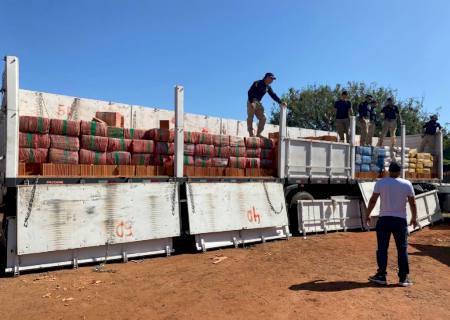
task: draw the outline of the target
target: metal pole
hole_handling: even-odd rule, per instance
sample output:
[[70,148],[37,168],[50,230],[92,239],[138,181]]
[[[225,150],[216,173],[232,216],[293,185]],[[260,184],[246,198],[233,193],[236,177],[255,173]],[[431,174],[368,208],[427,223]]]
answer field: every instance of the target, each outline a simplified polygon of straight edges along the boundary
[[356,120],[355,116],[351,116],[350,119],[350,142],[349,140],[350,146],[350,161],[351,179],[354,180],[355,178],[355,160],[356,136]]
[[281,179],[285,178],[286,174],[285,171],[286,151],[286,147],[285,143],[287,128],[286,124],[287,114],[287,107],[281,104],[280,107],[279,131],[278,154],[278,177]]
[[443,164],[443,136],[442,131],[438,131],[436,137],[437,141],[436,146],[438,158],[438,172],[437,170],[438,178],[441,182],[442,181],[444,177]]
[[184,90],[183,86],[176,85],[175,88],[175,159],[174,166],[175,164],[174,173],[175,177],[179,178],[183,177],[183,166],[184,144]]
[[401,124],[401,168],[402,168],[401,172],[401,176],[404,180],[406,171],[405,166],[405,156],[406,138],[406,126],[405,124]]

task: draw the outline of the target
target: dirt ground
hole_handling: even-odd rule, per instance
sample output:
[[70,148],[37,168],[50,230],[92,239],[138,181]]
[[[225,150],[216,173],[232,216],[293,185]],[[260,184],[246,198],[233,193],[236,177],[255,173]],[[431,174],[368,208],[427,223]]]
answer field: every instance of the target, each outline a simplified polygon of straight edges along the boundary
[[388,278],[392,284],[386,287],[375,286],[368,283],[366,278],[375,271],[375,233],[369,232],[332,233],[327,235],[312,235],[305,240],[297,237],[248,247],[244,249],[228,249],[212,251],[205,254],[186,254],[105,265],[107,272],[97,273],[91,265],[77,270],[62,270],[45,273],[21,275],[17,278],[0,278],[0,319],[352,319],[450,319],[450,225],[442,224],[414,233],[410,238],[410,260],[412,277],[416,284],[410,288],[396,287],[396,259],[395,246],[391,246],[389,272]]

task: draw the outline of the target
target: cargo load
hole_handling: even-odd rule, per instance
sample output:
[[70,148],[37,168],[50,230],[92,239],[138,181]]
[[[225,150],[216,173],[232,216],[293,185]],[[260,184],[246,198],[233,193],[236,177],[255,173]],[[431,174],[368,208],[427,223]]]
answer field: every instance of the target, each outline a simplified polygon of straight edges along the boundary
[[69,120],[51,119],[50,122],[50,134],[56,135],[71,136],[78,137],[80,134],[80,125],[81,121],[77,120]]
[[79,162],[80,164],[99,165],[105,165],[106,163],[106,152],[101,152],[83,149],[80,149],[79,154]]
[[79,160],[79,155],[77,151],[63,150],[62,149],[50,148],[49,151],[49,161],[50,163],[61,164],[78,164]]
[[19,130],[20,132],[29,133],[39,133],[44,134],[49,133],[50,121],[50,119],[42,117],[26,116],[20,116],[19,119]]
[[56,135],[50,135],[51,147],[51,148],[64,150],[73,151],[77,151],[80,149],[80,145],[79,138],[77,137],[66,136]]
[[81,135],[100,136],[106,137],[107,135],[107,126],[103,123],[98,122],[94,121],[83,121],[82,119],[80,126],[80,133]]
[[19,132],[19,147],[22,148],[31,148],[36,149],[41,148],[48,149],[50,146],[50,138],[48,134],[39,134],[27,133]]
[[108,138],[106,137],[101,136],[83,135],[81,138],[81,148],[89,150],[101,152],[105,152],[107,151],[108,143]]

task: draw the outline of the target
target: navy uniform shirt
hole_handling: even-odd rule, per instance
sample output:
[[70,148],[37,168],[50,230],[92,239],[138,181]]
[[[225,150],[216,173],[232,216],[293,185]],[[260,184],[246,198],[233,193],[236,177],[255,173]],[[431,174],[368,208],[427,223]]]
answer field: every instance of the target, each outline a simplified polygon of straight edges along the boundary
[[442,129],[441,125],[436,121],[431,120],[427,122],[423,127],[425,130],[425,134],[430,135],[435,135],[437,131],[437,128]]
[[367,118],[371,121],[374,122],[376,119],[375,107],[366,101],[360,104],[358,110],[360,119],[361,118]]
[[390,120],[396,120],[399,113],[399,110],[397,106],[393,105],[391,106],[385,106],[381,111],[381,113],[384,113],[385,117],[385,119]]
[[280,99],[273,91],[270,85],[266,85],[264,81],[265,80],[259,80],[254,82],[248,91],[248,101],[252,103],[255,99],[256,100],[260,102],[264,95],[267,93],[270,95],[273,100],[280,104],[282,103]]
[[340,99],[334,103],[334,107],[336,110],[336,119],[348,119],[349,117],[349,110],[351,110],[351,102],[349,101],[342,100]]

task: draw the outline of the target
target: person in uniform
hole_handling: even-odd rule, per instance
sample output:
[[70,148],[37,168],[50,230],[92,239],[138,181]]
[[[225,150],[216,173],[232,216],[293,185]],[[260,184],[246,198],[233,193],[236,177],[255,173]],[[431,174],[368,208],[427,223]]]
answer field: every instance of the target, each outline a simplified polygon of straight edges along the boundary
[[394,147],[396,144],[396,137],[397,121],[400,120],[400,124],[402,121],[399,109],[394,103],[393,98],[388,98],[385,107],[381,111],[381,116],[383,120],[382,126],[382,130],[381,135],[378,142],[378,146],[383,146],[383,141],[389,131],[391,140],[391,147]]
[[435,139],[436,133],[442,129],[441,125],[437,122],[438,118],[437,115],[432,115],[430,119],[423,127],[423,131],[421,144],[419,150],[419,152],[424,152],[433,153],[435,144]]
[[359,120],[361,132],[361,136],[360,145],[363,146],[368,145],[372,145],[372,138],[374,133],[375,125],[375,109],[376,103],[373,99],[372,95],[367,95],[365,101],[360,104],[358,108]]
[[346,138],[349,143],[350,116],[353,116],[352,110],[351,103],[348,99],[348,91],[343,91],[339,100],[334,103],[334,107],[336,110],[335,120],[336,130],[338,134],[340,142],[344,142]]

